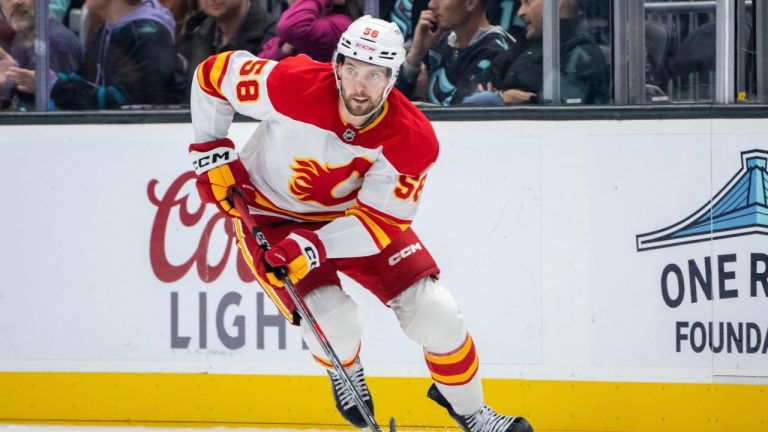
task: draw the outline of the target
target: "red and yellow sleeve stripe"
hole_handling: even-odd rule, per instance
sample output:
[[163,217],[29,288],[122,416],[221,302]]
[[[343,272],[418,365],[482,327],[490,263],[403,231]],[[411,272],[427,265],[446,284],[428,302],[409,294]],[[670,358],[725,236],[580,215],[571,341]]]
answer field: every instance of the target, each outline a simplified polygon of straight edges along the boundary
[[353,206],[346,211],[346,215],[356,217],[363,225],[369,233],[380,250],[382,250],[391,243],[392,238],[406,230],[410,225],[410,221],[399,219],[368,206],[358,200]]
[[425,359],[428,368],[434,381],[446,385],[452,385],[452,386],[465,384],[471,380],[477,372],[479,365],[479,361],[472,338],[468,333],[463,344],[455,350],[448,353],[440,354],[425,352]]
[[221,85],[225,76],[230,59],[234,51],[229,51],[211,56],[201,63],[197,69],[197,81],[203,91],[209,95],[221,99],[226,99],[221,90]]

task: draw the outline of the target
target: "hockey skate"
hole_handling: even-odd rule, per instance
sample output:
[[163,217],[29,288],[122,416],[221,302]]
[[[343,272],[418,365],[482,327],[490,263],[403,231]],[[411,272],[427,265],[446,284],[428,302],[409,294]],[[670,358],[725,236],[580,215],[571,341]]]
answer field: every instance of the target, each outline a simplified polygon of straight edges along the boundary
[[506,416],[496,413],[493,409],[486,405],[474,413],[467,415],[460,415],[455,412],[450,404],[447,400],[440,392],[436,385],[432,384],[428,391],[427,396],[440,405],[447,409],[450,415],[460,426],[466,432],[533,432],[533,428],[525,418]]
[[[356,405],[353,394],[344,383],[340,375],[334,371],[329,370],[328,373],[331,383],[332,391],[336,406],[342,417],[352,425],[358,428],[367,428],[368,424]],[[372,413],[374,409],[370,392],[366,383],[363,368],[358,357],[350,368],[345,370],[354,386]]]

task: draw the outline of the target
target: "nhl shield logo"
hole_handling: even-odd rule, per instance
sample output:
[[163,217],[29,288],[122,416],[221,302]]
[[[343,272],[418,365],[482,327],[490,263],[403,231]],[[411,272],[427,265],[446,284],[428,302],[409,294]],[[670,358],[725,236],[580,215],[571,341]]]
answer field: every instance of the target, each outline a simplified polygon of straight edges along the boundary
[[351,129],[347,129],[343,134],[343,139],[344,137],[345,141],[350,142],[353,140],[356,134],[356,132]]

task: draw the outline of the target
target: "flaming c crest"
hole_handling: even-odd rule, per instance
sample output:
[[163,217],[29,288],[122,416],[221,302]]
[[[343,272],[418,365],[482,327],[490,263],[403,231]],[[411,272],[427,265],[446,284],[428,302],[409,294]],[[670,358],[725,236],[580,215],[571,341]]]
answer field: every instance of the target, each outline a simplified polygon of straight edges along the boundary
[[356,157],[347,164],[336,166],[329,166],[327,162],[323,164],[313,159],[303,159],[295,158],[291,168],[295,173],[289,185],[290,192],[301,201],[314,202],[326,207],[330,207],[345,203],[355,198],[362,184],[362,178],[371,166],[372,162],[364,157]]

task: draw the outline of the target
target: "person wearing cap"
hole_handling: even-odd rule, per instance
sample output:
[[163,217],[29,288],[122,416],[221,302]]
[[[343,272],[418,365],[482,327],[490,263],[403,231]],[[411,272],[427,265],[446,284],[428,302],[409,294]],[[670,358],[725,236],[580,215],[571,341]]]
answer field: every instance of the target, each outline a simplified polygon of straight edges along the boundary
[[[270,270],[282,266],[324,333],[362,400],[373,413],[373,403],[360,358],[362,323],[358,306],[341,287],[339,271],[354,280],[392,310],[406,335],[421,346],[434,383],[426,394],[440,405],[468,432],[532,432],[525,418],[500,415],[484,403],[475,345],[452,294],[436,280],[440,270],[423,242],[411,228],[430,168],[438,157],[438,140],[428,119],[394,87],[405,53],[402,34],[395,24],[365,15],[352,23],[341,36],[331,63],[319,63],[302,54],[278,62],[262,59],[244,51],[229,52],[210,57],[198,66],[190,97],[195,142],[188,147],[201,201],[213,204],[224,214],[231,216],[241,252],[261,286],[287,320],[299,326],[314,360],[327,369],[337,410],[352,425],[362,429],[368,423],[357,407],[352,389],[346,386],[305,320],[300,319],[283,283]],[[235,112],[262,120],[252,136],[238,152],[227,134]],[[261,250],[230,198],[235,189],[244,199],[250,218],[256,221],[272,248]]]

